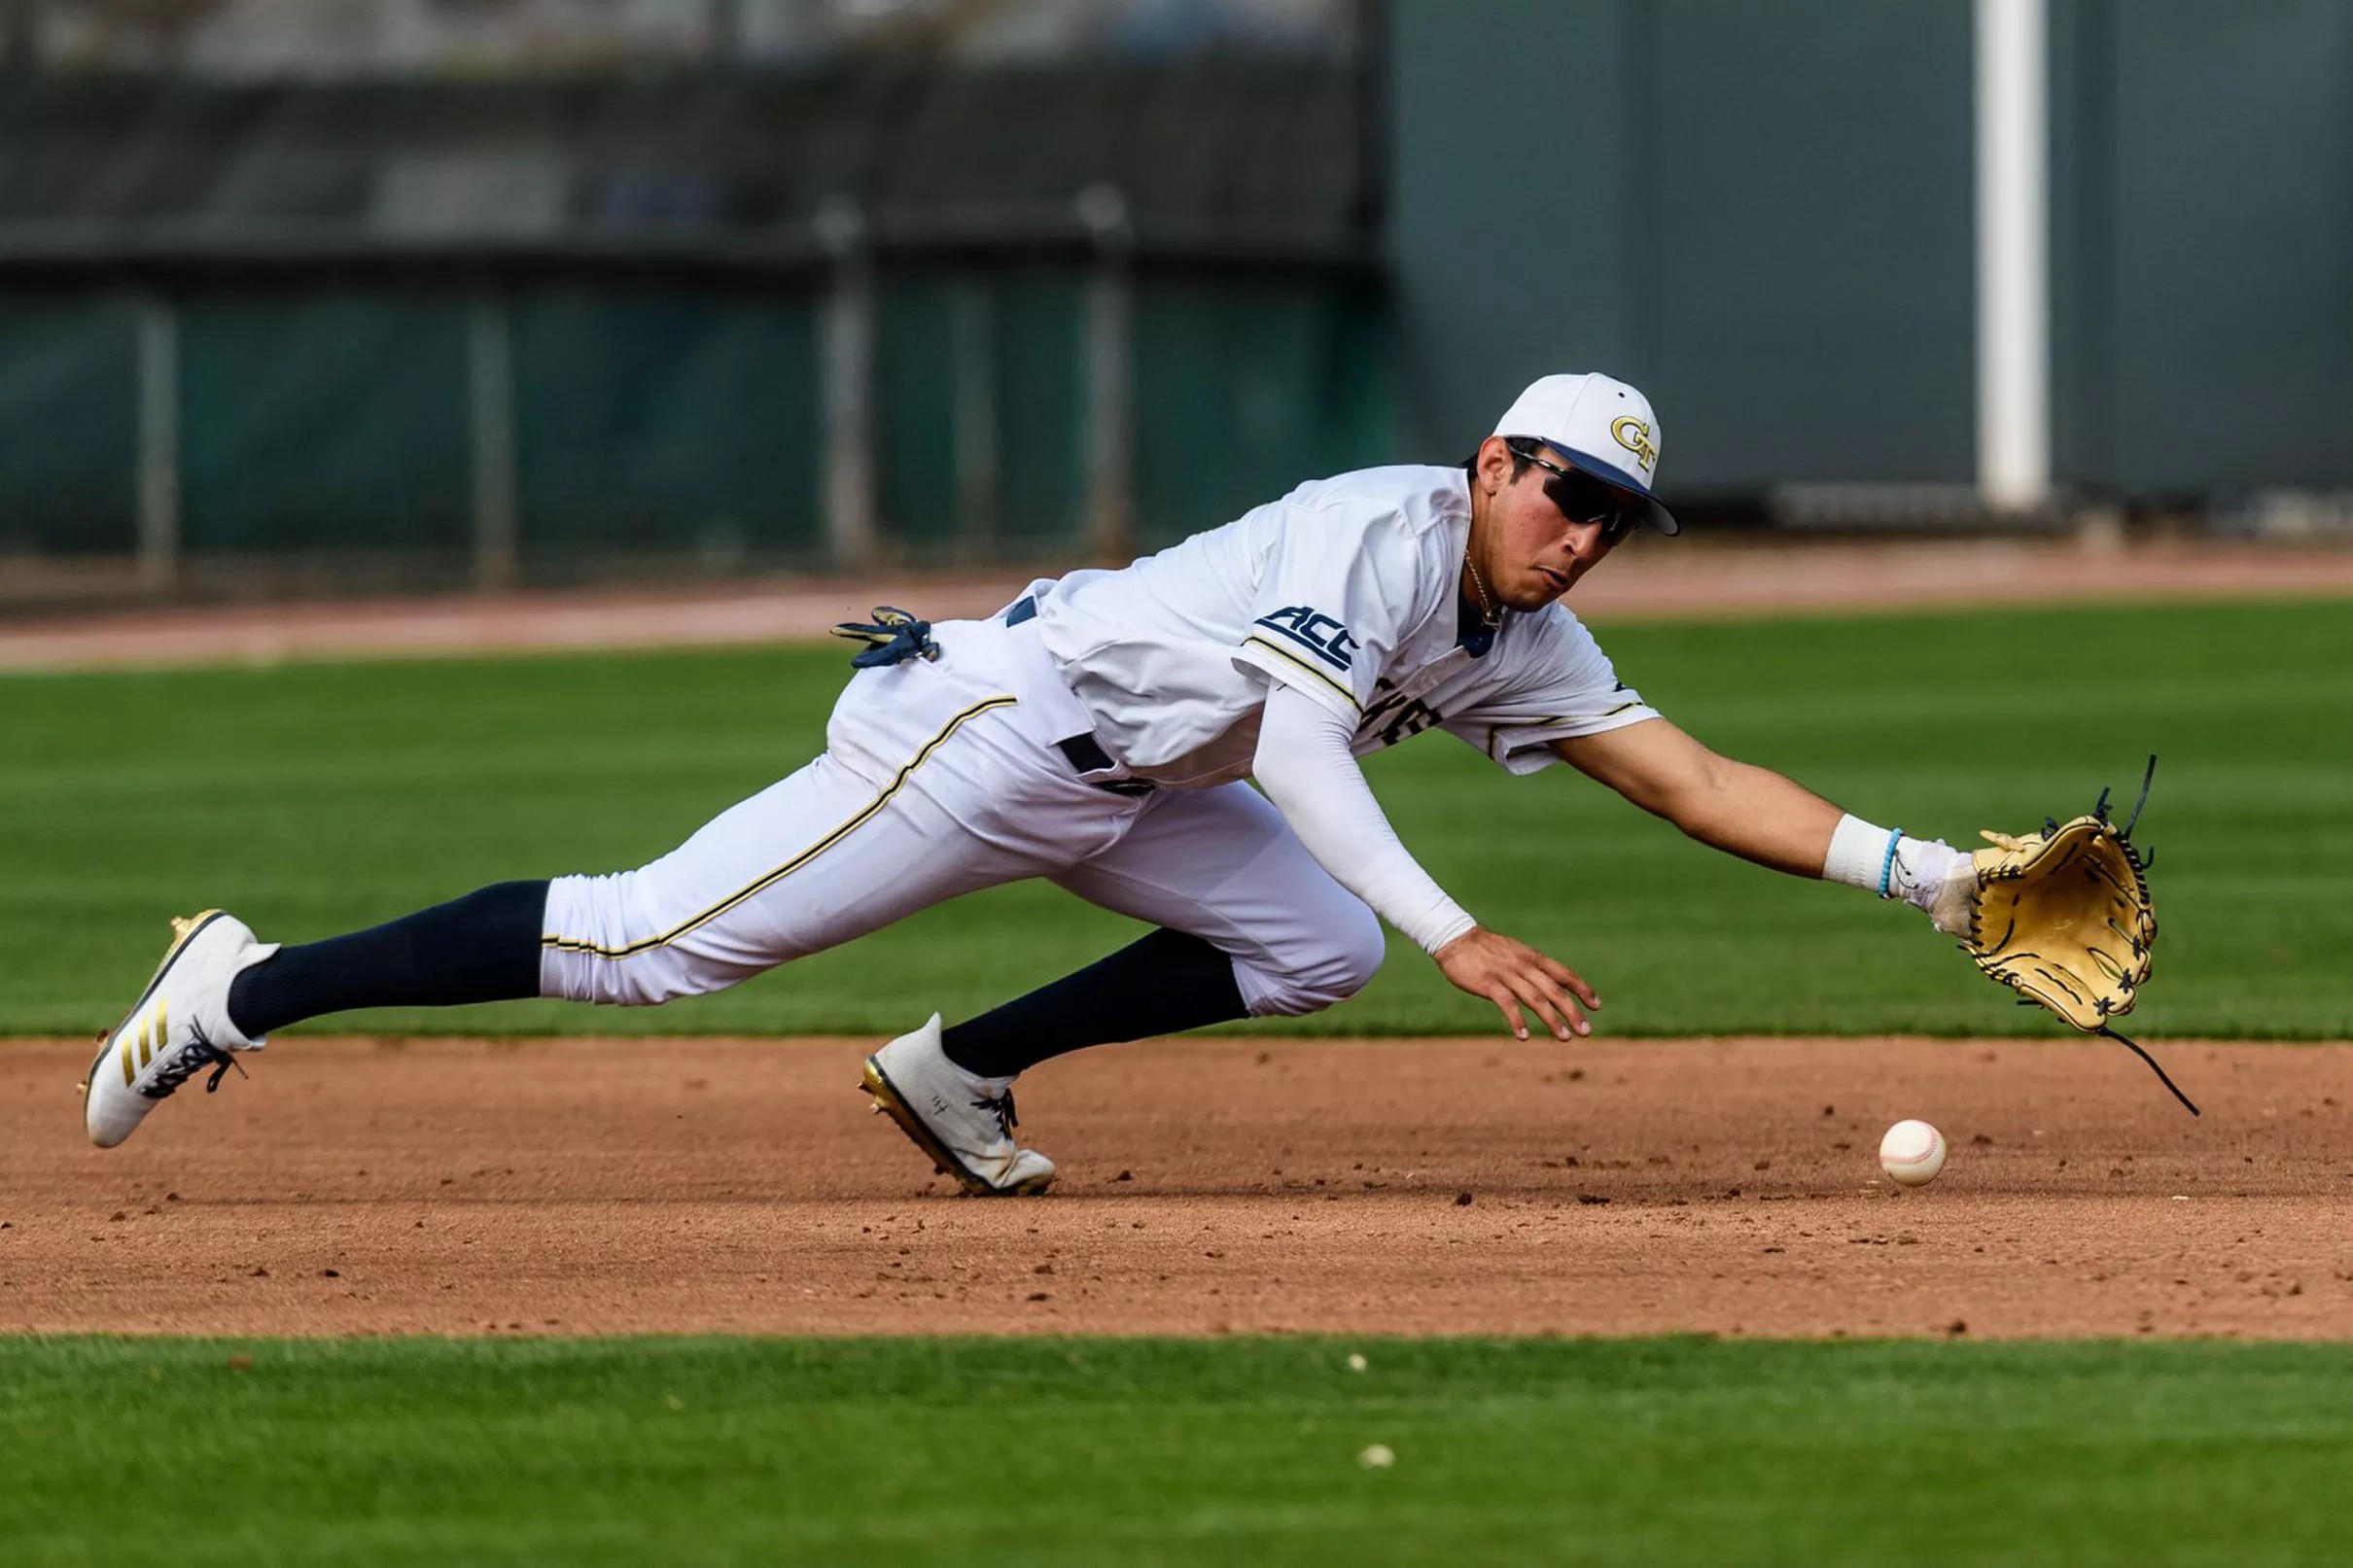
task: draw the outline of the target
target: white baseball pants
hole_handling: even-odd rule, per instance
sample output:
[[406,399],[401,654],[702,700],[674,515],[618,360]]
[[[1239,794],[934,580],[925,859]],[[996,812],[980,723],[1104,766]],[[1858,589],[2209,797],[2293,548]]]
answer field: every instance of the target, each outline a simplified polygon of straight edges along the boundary
[[718,990],[966,892],[1025,878],[1043,877],[1101,907],[1204,938],[1232,957],[1241,993],[1253,1015],[1312,1013],[1355,993],[1379,967],[1385,941],[1376,916],[1315,862],[1273,806],[1243,783],[1199,790],[1106,791],[1124,770],[1081,774],[1055,743],[1087,730],[1086,719],[1028,625],[970,620],[935,626],[940,658],[856,673],[831,713],[825,752],[798,771],[719,816],[673,852],[632,872],[554,879],[548,898],[541,970],[543,994],[609,1004],[647,1005]]

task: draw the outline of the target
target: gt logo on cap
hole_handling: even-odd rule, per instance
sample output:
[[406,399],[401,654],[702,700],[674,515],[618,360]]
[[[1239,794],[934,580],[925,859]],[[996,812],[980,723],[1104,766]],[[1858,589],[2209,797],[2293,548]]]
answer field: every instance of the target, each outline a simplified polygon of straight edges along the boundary
[[1615,420],[1611,427],[1611,434],[1619,444],[1634,454],[1646,473],[1655,466],[1658,455],[1649,425],[1628,414]]

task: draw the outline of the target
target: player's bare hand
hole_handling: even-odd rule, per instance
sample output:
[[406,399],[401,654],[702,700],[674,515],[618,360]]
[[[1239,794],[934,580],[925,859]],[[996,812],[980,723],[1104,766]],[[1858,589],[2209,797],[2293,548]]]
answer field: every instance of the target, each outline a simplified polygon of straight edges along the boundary
[[1439,950],[1433,958],[1449,981],[1463,992],[1492,1000],[1518,1039],[1529,1038],[1526,1013],[1532,1013],[1561,1040],[1592,1032],[1585,1009],[1599,1009],[1599,999],[1587,983],[1571,969],[1522,942],[1483,927],[1475,927]]

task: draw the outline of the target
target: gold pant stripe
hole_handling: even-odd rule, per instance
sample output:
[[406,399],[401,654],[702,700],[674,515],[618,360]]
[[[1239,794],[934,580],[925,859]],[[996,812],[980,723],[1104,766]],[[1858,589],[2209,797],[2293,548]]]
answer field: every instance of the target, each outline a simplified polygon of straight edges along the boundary
[[984,699],[958,714],[903,766],[874,799],[807,849],[741,889],[665,932],[618,947],[603,947],[588,939],[547,933],[543,936],[543,948],[589,955],[609,959],[618,959],[664,947],[744,903],[816,859],[880,812],[933,751],[969,719],[991,710],[1015,706],[1018,700],[1008,694]]

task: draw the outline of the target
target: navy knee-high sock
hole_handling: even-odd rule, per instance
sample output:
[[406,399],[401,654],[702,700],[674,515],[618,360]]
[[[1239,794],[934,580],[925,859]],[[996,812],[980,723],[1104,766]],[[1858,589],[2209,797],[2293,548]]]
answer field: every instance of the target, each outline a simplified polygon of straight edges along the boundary
[[250,1038],[320,1015],[365,1007],[449,1005],[539,996],[541,943],[548,885],[547,880],[501,883],[376,927],[305,945],[286,947],[270,958],[242,971],[232,983],[228,1006],[231,1022]]
[[943,1031],[942,1044],[948,1058],[970,1072],[991,1077],[1012,1076],[1046,1059],[1089,1046],[1172,1033],[1248,1016],[1229,956],[1200,937],[1163,928],[1079,971]]

